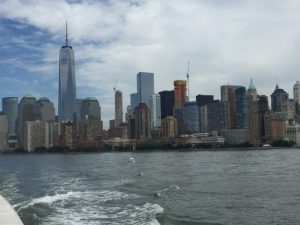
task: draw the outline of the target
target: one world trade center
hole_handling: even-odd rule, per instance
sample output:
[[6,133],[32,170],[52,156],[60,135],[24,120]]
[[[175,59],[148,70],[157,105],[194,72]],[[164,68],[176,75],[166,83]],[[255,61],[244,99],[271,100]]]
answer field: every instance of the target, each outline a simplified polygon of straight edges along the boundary
[[58,111],[59,121],[71,121],[75,122],[76,118],[76,88],[75,71],[74,52],[71,46],[68,45],[68,40],[67,23],[66,25],[66,41],[65,45],[61,47],[59,55],[59,82]]

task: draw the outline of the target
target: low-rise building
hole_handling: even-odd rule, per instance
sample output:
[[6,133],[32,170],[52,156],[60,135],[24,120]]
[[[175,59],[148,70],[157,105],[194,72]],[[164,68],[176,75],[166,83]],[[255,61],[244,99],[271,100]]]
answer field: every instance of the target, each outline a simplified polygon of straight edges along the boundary
[[231,144],[238,144],[246,142],[250,141],[249,140],[249,138],[248,129],[224,129],[222,130],[221,131],[221,137],[222,135],[225,139],[225,142]]

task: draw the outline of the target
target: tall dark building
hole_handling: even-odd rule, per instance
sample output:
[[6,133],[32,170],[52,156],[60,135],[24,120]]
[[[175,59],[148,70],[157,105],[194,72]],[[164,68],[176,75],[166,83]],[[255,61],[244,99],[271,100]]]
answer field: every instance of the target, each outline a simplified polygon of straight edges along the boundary
[[262,96],[258,96],[258,100],[259,114],[259,128],[261,144],[265,142],[265,121],[264,116],[265,118],[265,113],[269,110],[268,99],[268,97],[264,95],[260,95]]
[[273,112],[285,112],[287,111],[288,101],[289,101],[288,96],[289,98],[288,93],[286,93],[282,88],[281,90],[277,84],[275,88],[275,89],[271,96],[271,108]]
[[198,106],[196,101],[192,101],[194,102],[187,102],[184,104],[183,111],[183,117],[184,131],[186,134],[190,134],[199,132],[200,130],[199,124],[200,114],[199,106]]
[[205,105],[214,100],[214,96],[212,95],[202,95],[200,94],[196,96],[197,105],[200,107]]
[[[228,129],[229,127],[229,118],[228,111],[229,113],[228,106],[229,108],[228,103],[227,101],[222,101],[216,100],[209,103],[205,106],[202,107],[206,107],[207,115],[207,131],[211,132],[214,131],[218,131],[221,129]],[[203,116],[202,113],[201,116]]]
[[235,90],[235,95],[236,105],[235,103],[236,109],[236,128],[239,129],[243,129],[248,127],[248,116],[247,118],[248,112],[247,95],[245,87],[242,87]]
[[161,104],[161,119],[163,119],[168,116],[173,116],[173,111],[175,98],[174,96],[174,92],[173,90],[171,91],[163,91],[159,92]]

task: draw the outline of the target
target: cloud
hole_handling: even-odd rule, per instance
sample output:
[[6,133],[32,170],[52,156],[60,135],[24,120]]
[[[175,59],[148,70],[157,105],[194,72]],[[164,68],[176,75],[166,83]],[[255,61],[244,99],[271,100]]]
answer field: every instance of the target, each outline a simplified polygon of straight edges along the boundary
[[[58,51],[64,40],[65,19],[68,21],[70,43],[75,51],[78,94],[81,98],[92,95],[98,98],[102,106],[102,116],[107,127],[108,120],[112,119],[113,101],[113,85],[118,78],[117,88],[123,90],[124,104],[124,112],[129,101],[129,95],[136,91],[136,74],[140,71],[155,72],[155,90],[159,91],[173,88],[173,80],[178,79],[185,79],[187,68],[187,61],[190,60],[191,99],[198,94],[213,94],[219,99],[219,86],[228,83],[248,86],[251,77],[253,77],[259,94],[270,95],[277,83],[288,92],[292,94],[292,87],[299,74],[299,58],[300,18],[299,14],[300,2],[296,0],[281,1],[277,0],[252,0],[248,1],[226,0],[211,1],[205,0],[193,0],[181,1],[177,0],[163,1],[156,0],[142,1],[94,1],[90,0],[82,1],[61,1],[57,0],[41,1],[1,0],[0,18],[17,22],[13,29],[25,30],[27,26],[34,28],[32,33],[25,36],[20,31],[18,42],[25,49],[32,49],[39,57],[39,62],[27,60],[26,65],[22,69],[41,74],[52,74],[48,80],[54,82],[58,75]],[[28,37],[32,37],[37,41],[32,43]],[[44,41],[36,46],[41,37]]]

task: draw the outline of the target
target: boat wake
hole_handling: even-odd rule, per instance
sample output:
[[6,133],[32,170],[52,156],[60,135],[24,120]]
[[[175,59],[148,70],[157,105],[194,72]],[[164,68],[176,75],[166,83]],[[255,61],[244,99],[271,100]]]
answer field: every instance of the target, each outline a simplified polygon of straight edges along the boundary
[[[140,198],[140,196],[117,191],[104,190],[92,192],[91,191],[81,192],[73,192],[59,193],[52,195],[47,195],[14,205],[15,210],[16,210],[26,225],[26,221],[31,221],[29,224],[37,224],[58,225],[63,224],[82,225],[107,224],[114,225],[125,224],[148,225],[158,225],[159,223],[156,219],[156,214],[163,212],[163,208],[157,204],[150,203],[134,204],[136,199]],[[36,220],[36,222],[32,222],[32,218]]]

